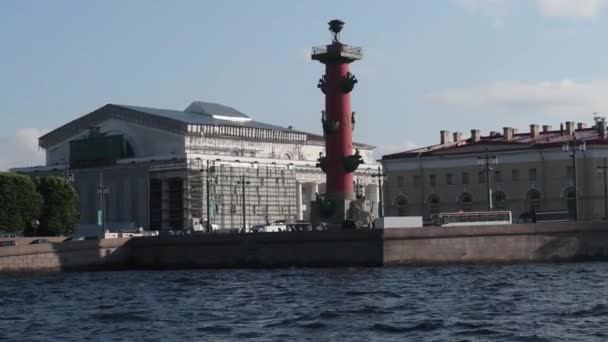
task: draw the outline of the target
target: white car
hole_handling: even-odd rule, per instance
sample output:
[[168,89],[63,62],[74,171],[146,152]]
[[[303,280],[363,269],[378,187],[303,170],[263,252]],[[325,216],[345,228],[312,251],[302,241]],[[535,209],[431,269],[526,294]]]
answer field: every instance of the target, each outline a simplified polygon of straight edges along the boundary
[[275,222],[268,224],[264,224],[252,226],[249,230],[249,231],[253,233],[262,232],[278,232],[287,231],[287,226],[285,222],[286,221],[275,221]]

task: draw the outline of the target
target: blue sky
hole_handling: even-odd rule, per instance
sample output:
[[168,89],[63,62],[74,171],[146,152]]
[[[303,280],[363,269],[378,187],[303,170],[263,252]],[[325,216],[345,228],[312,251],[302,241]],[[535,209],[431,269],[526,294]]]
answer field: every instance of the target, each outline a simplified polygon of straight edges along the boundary
[[0,168],[43,163],[43,156],[36,148],[36,136],[110,102],[182,110],[194,99],[218,102],[235,107],[258,120],[320,133],[320,112],[324,101],[316,85],[323,66],[310,60],[310,47],[329,42],[326,21],[337,17],[347,22],[341,40],[364,48],[364,59],[351,67],[360,81],[351,96],[358,120],[355,140],[380,146],[380,153],[437,143],[440,129],[468,133],[474,127],[485,133],[510,125],[526,132],[530,123],[558,125],[565,120],[592,122],[593,112],[608,112],[608,50],[607,0],[447,0],[425,1],[286,1],[282,0],[238,1],[155,1],[151,0],[53,1],[6,0],[0,2],[0,117]]

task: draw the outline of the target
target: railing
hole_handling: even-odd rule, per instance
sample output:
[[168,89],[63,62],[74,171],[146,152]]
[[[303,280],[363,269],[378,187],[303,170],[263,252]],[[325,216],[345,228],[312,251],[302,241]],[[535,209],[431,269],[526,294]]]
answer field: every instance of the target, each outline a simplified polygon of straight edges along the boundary
[[[362,55],[362,48],[360,47],[345,45],[329,45],[329,47],[337,47],[331,49],[332,51],[330,52],[342,52],[350,55],[354,55],[358,56]],[[313,55],[324,54],[328,53],[328,46],[318,46],[312,48],[312,53]],[[341,48],[336,48],[339,47]]]

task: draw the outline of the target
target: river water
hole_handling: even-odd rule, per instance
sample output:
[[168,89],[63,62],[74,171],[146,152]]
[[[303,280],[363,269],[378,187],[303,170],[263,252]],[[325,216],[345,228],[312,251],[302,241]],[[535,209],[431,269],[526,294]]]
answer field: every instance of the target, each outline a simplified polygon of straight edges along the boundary
[[488,266],[468,266],[314,269],[144,271],[9,275],[0,275],[0,341],[462,341],[608,341],[608,263],[573,263]]

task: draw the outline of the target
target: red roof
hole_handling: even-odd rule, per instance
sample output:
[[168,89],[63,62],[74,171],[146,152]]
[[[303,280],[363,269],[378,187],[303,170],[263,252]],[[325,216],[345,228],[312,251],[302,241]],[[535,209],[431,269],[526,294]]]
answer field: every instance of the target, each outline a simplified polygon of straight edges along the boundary
[[603,137],[601,131],[594,127],[588,128],[576,129],[572,135],[567,134],[566,130],[555,130],[544,132],[540,131],[538,137],[534,138],[530,133],[519,133],[513,134],[512,140],[506,140],[504,134],[495,134],[487,136],[482,136],[479,141],[473,142],[471,138],[443,144],[432,145],[424,147],[392,154],[384,155],[381,160],[387,160],[409,158],[422,156],[443,155],[459,154],[477,152],[470,149],[475,146],[484,147],[487,149],[504,151],[515,150],[553,148],[563,146],[566,142],[575,140],[584,141],[586,145],[608,145],[608,139]]

